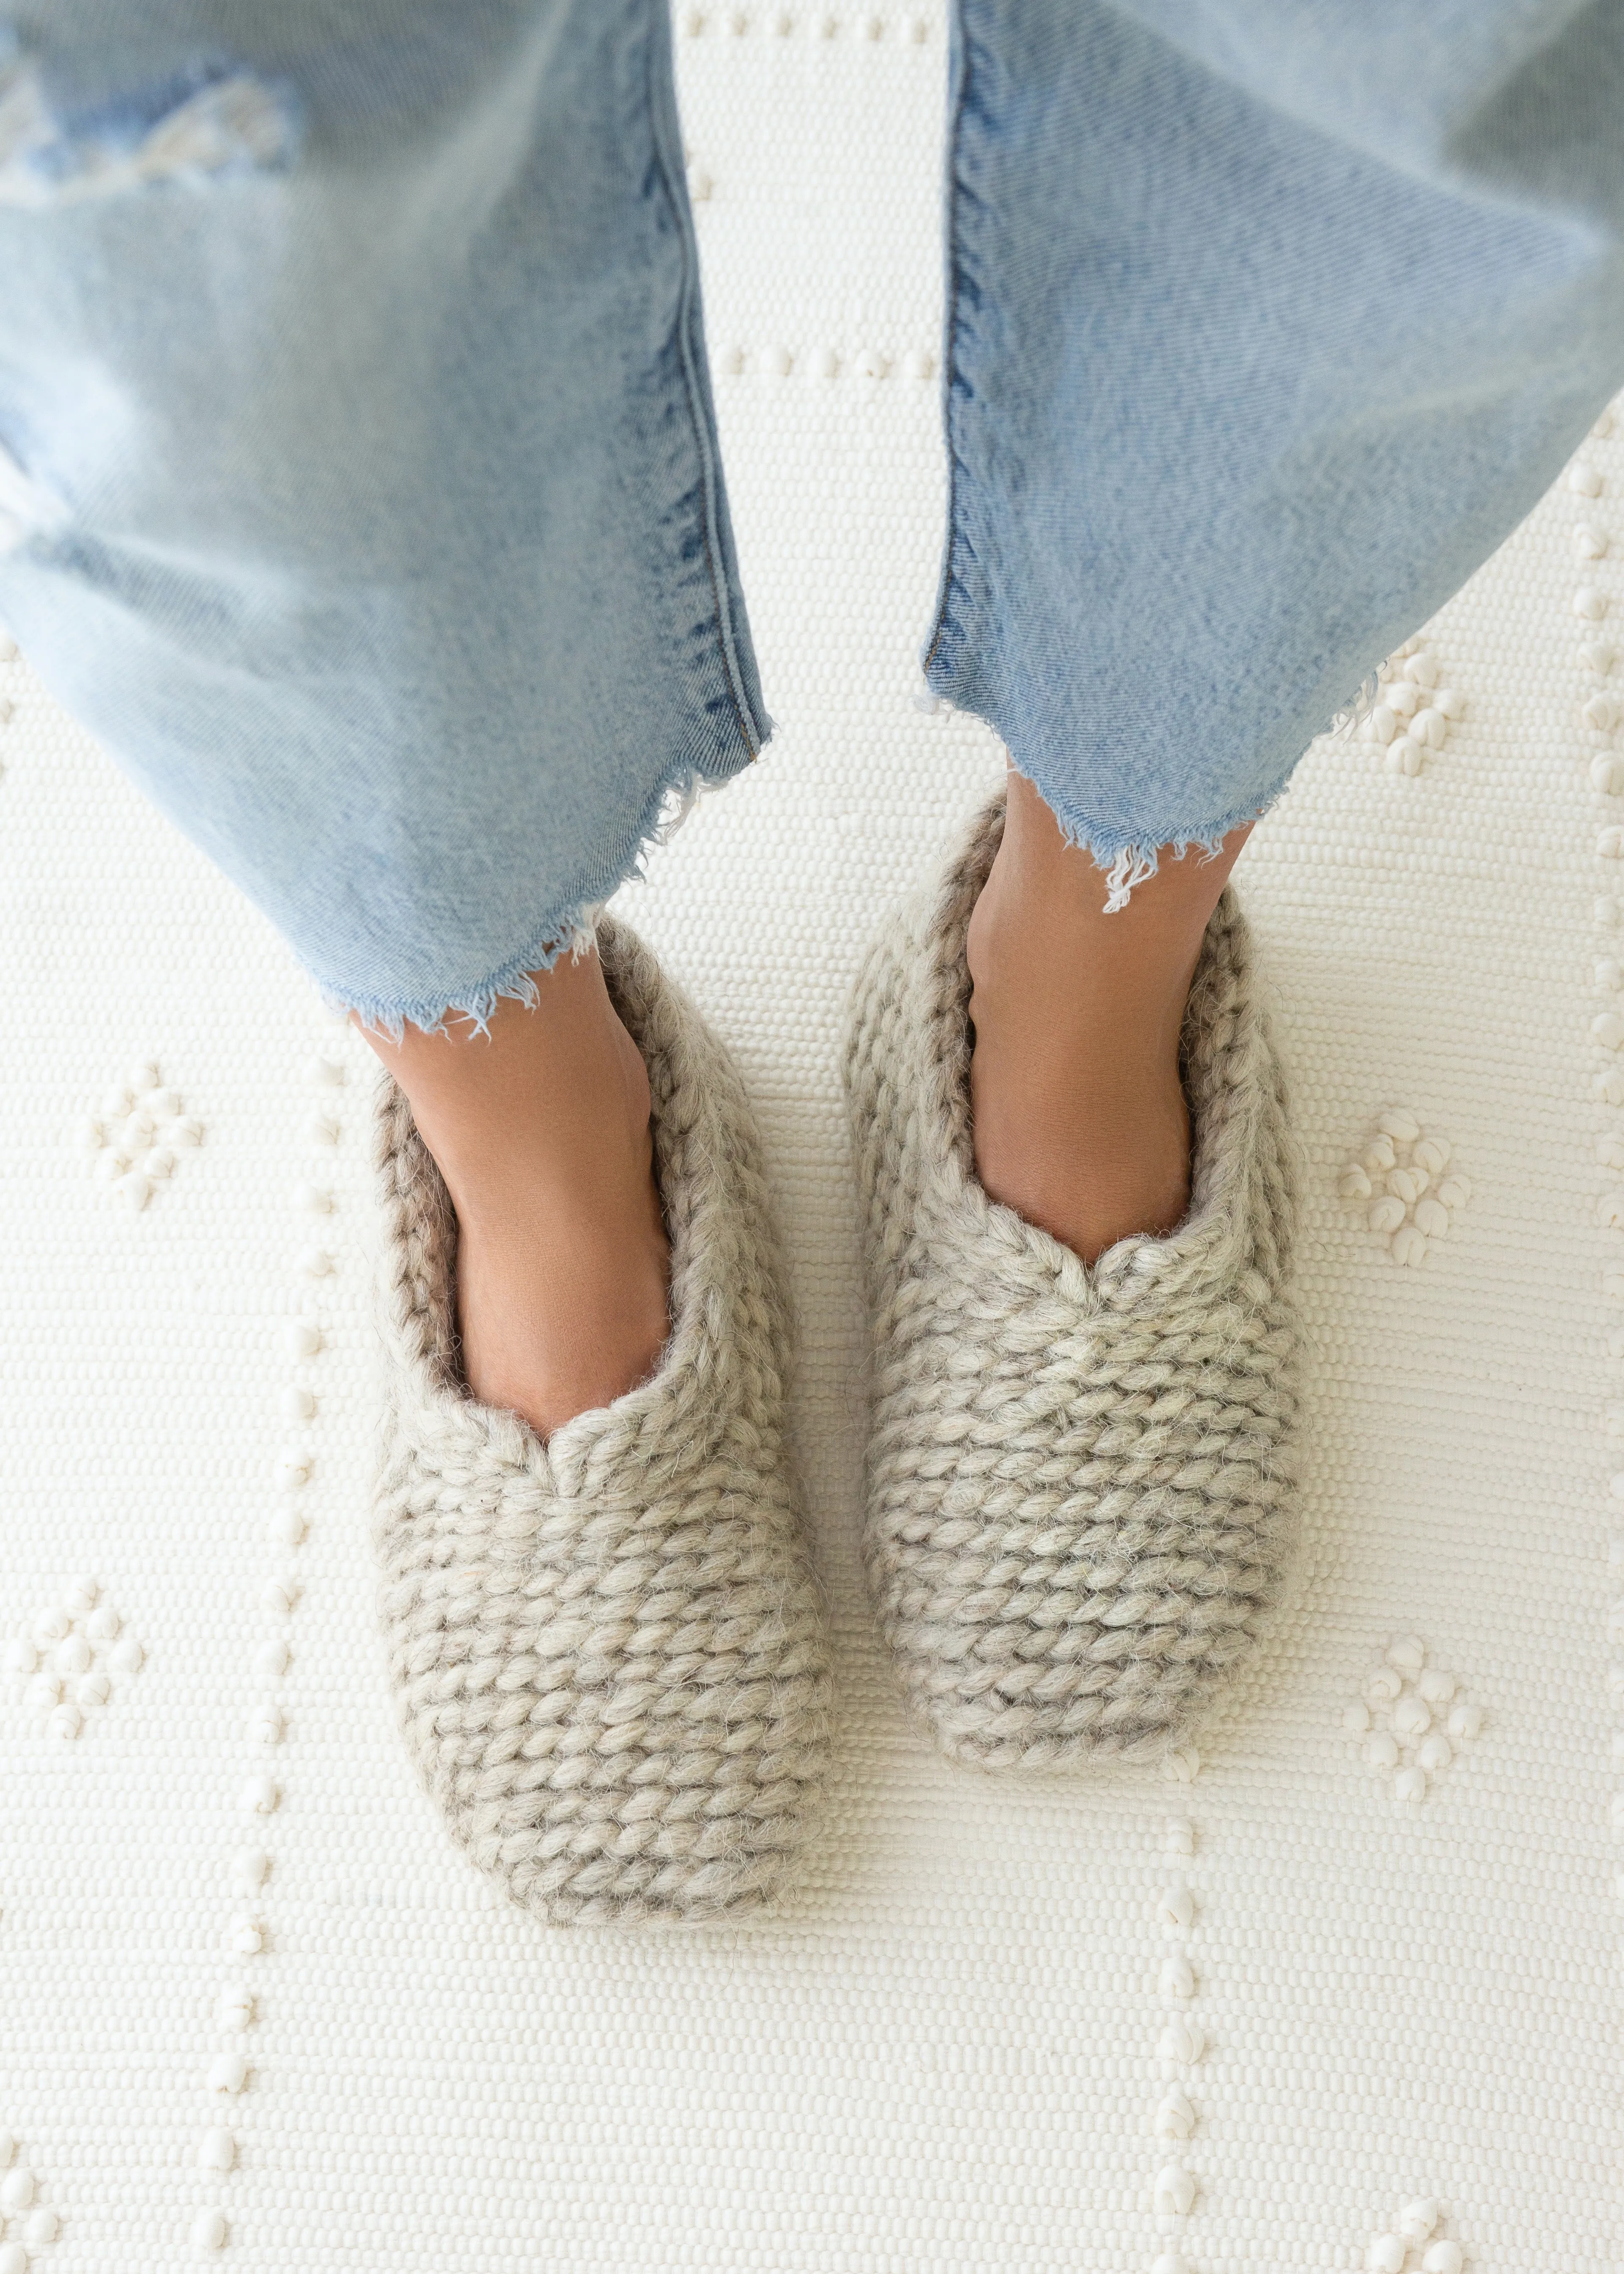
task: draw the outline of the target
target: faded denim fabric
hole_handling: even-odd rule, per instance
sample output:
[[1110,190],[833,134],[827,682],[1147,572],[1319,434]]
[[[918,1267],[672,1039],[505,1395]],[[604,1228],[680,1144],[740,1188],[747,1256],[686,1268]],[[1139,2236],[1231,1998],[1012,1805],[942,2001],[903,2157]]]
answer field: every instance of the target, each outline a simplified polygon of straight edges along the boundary
[[[0,608],[56,692],[274,920],[329,994],[389,1024],[487,1010],[566,943],[692,789],[748,764],[767,734],[718,470],[663,5],[641,0],[0,0]],[[944,387],[952,488],[940,611],[924,647],[929,685],[987,719],[1124,896],[1167,841],[1207,843],[1270,802],[1312,734],[1522,517],[1624,373],[1624,0],[962,0],[951,66]]]
[[948,176],[948,415],[953,501],[938,617],[925,650],[929,688],[990,721],[1074,839],[1086,842],[1125,893],[1166,843],[1211,842],[1271,802],[1304,749],[1384,658],[1462,584],[1535,503],[1624,373],[1624,4],[1538,0],[963,0],[953,59]]
[[0,64],[0,463],[13,546],[0,554],[0,608],[43,677],[154,798],[264,907],[330,994],[372,1014],[433,1024],[448,1004],[482,1013],[568,938],[582,908],[610,894],[673,801],[747,764],[769,732],[745,625],[716,445],[664,9],[635,0],[44,0],[13,11],[14,53]]

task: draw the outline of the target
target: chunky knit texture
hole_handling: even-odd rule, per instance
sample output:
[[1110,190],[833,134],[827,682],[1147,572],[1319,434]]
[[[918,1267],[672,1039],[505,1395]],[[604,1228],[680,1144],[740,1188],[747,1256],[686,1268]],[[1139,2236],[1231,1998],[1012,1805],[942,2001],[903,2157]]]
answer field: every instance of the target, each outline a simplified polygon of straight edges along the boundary
[[974,1175],[969,1107],[966,926],[1003,831],[1003,797],[983,810],[939,886],[895,916],[867,958],[855,993],[845,1071],[863,1210],[876,1381],[868,1460],[865,1556],[871,1590],[910,1705],[949,1755],[981,1768],[1064,1766],[1177,1738],[1249,1653],[1275,1591],[1290,1531],[1288,1467],[1297,1331],[1287,1291],[1297,1184],[1282,1081],[1256,992],[1250,933],[1229,889],[1208,925],[1186,1015],[1182,1050],[1193,1126],[1192,1205],[1171,1236],[1124,1239],[1089,1267],[1052,1237],[989,1199]]
[[611,1405],[576,1416],[544,1444],[518,1417],[474,1402],[458,1374],[454,1300],[455,1216],[400,1089],[386,1081],[379,1104],[378,1149],[387,1222],[386,1309],[391,1389],[375,1529],[391,1668],[407,1745],[455,1837],[515,1901],[553,1923],[733,1917],[779,1892],[804,1845],[826,1764],[829,1668],[820,1602],[793,1506],[783,1434],[789,1319],[751,1115],[736,1073],[716,1039],[631,931],[604,917],[598,940],[611,996],[645,1057],[651,1083],[657,1168],[673,1249],[672,1331],[658,1374]]

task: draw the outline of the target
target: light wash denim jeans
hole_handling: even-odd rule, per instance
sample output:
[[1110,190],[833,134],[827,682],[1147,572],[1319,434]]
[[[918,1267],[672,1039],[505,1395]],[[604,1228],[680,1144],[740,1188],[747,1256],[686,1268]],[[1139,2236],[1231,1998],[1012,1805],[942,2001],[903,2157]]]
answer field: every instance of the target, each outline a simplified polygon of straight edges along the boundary
[[[770,734],[740,591],[707,376],[662,0],[0,0],[0,607],[61,699],[270,915],[330,995],[386,1023],[489,1013],[628,875],[668,799],[749,763]],[[921,648],[930,687],[989,721],[1072,834],[1126,886],[1166,844],[1207,843],[1269,804],[1310,738],[1532,505],[1624,372],[1624,0],[961,0],[951,73],[944,395],[952,483],[940,602]]]

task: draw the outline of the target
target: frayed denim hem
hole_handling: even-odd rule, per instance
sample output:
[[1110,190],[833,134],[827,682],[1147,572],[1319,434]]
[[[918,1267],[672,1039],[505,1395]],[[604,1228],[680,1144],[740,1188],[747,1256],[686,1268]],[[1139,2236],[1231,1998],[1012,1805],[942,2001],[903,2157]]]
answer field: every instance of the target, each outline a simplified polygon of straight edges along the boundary
[[551,970],[566,954],[577,959],[596,946],[596,918],[613,893],[630,882],[645,880],[648,855],[671,840],[703,796],[724,785],[750,760],[742,755],[737,766],[721,774],[690,765],[671,772],[650,799],[628,850],[612,870],[613,882],[550,916],[533,932],[528,943],[477,986],[446,998],[400,1000],[372,997],[354,998],[316,975],[323,1003],[334,1014],[351,1019],[398,1045],[409,1023],[429,1036],[446,1033],[447,1020],[466,1021],[466,1038],[487,1033],[498,1002],[513,999],[533,1010],[540,1002],[535,975]]
[[1345,739],[1354,735],[1369,718],[1376,704],[1382,674],[1389,667],[1392,659],[1387,657],[1378,668],[1367,673],[1350,697],[1334,713],[1323,732]]
[[1193,825],[1170,824],[1158,831],[1152,842],[1067,810],[1063,801],[1011,757],[1011,768],[1034,787],[1054,815],[1066,842],[1085,852],[1106,877],[1108,894],[1104,914],[1118,913],[1128,905],[1132,891],[1157,873],[1163,852],[1179,860],[1194,849],[1207,861],[1217,856],[1229,832],[1260,819],[1282,794],[1289,779],[1290,768],[1260,799],[1215,819]]

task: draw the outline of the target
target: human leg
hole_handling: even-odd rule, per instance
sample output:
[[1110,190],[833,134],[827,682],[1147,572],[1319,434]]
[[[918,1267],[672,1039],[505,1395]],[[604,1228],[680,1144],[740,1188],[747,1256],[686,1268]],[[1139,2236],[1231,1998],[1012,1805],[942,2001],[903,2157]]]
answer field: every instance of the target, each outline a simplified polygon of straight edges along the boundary
[[452,1832],[514,1899],[551,1922],[733,1917],[783,1888],[806,1841],[826,1763],[827,1647],[783,1437],[789,1318],[748,1098],[716,1036],[628,930],[598,912],[673,800],[748,763],[763,734],[718,484],[661,0],[160,0],[143,9],[62,0],[0,65],[0,437],[12,455],[0,601],[48,681],[262,907],[402,1078],[380,1085],[376,1123],[386,1388],[373,1514],[389,1668],[409,1750]]
[[[951,91],[946,388],[952,502],[938,609],[924,659],[931,688],[991,721],[1055,817],[1047,859],[1034,862],[1035,803],[1019,788],[969,944],[976,998],[976,1153],[990,1187],[1093,1256],[1116,1231],[1164,1227],[1180,1186],[1168,1162],[1177,1097],[1177,1000],[1192,961],[1164,878],[1181,847],[1227,848],[1217,863],[1177,858],[1177,903],[1215,902],[1240,830],[1275,796],[1304,747],[1391,649],[1456,588],[1533,502],[1624,373],[1624,162],[1604,90],[1624,87],[1624,11],[1485,8],[1436,31],[1401,8],[1090,5],[1058,12],[1023,0],[962,0]],[[1101,926],[1072,922],[1080,896],[1116,912]],[[1085,849],[1103,876],[1061,855],[1062,838]]]
[[[414,1101],[465,1216],[463,1315],[470,1384],[545,1425],[639,1378],[659,1346],[664,1239],[648,1177],[647,1101],[591,957],[568,958],[673,803],[749,762],[765,733],[716,455],[663,7],[650,0],[481,0],[459,10],[219,5],[177,0],[130,20],[91,0],[70,0],[1,53],[0,320],[0,605],[49,684],[280,926],[328,995],[357,1013]],[[568,1113],[542,1072],[568,1066]]]
[[1221,1],[1210,7],[962,0],[952,78],[945,375],[951,501],[938,612],[924,658],[929,686],[995,726],[1016,770],[921,897],[875,940],[856,989],[846,1068],[876,1359],[864,1540],[870,1585],[906,1697],[943,1750],[979,1768],[1058,1768],[1185,1734],[1257,1646],[1291,1545],[1297,1329],[1290,1288],[1298,1166],[1251,937],[1224,870],[1314,732],[1530,505],[1624,372],[1624,157],[1610,119],[1624,73],[1624,11],[1486,7],[1434,28],[1407,9]]
[[652,1373],[666,1338],[669,1250],[653,1169],[649,1079],[642,1055],[610,1002],[596,950],[535,974],[535,1005],[499,1000],[484,1034],[443,1028],[432,1035],[408,1024],[398,1042],[373,1029],[366,1036],[410,1102],[415,1123],[445,1179],[457,1217],[456,1304],[463,1376],[482,1403],[518,1412],[544,1438],[578,1412],[609,1403]]
[[1246,824],[1228,833],[1216,857],[1192,852],[1167,859],[1124,908],[1108,916],[1102,874],[1081,848],[1070,843],[1031,782],[1011,772],[1003,839],[966,931],[974,1045],[970,1073],[976,1170],[989,1195],[1056,1236],[1088,1262],[1128,1233],[1169,1231],[1184,1215],[1190,1191],[1190,1124],[1179,1061],[1180,1032],[1204,933],[1249,831]]

